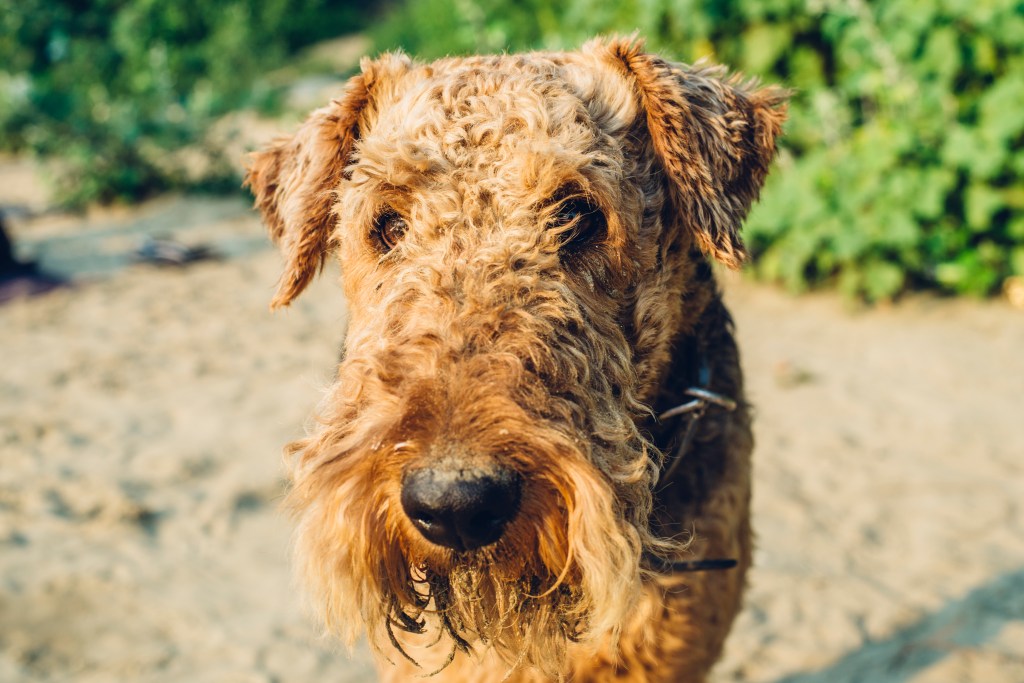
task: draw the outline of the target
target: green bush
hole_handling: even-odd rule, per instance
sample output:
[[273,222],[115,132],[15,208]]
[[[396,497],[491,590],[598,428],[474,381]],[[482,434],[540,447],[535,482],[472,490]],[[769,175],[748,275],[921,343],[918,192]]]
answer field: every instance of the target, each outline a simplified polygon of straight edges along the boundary
[[756,273],[799,290],[827,283],[866,299],[890,298],[909,288],[923,287],[958,293],[991,294],[1009,274],[1024,275],[1024,12],[1019,0],[938,0],[926,3],[823,0],[573,0],[555,7],[540,0],[408,0],[377,28],[379,48],[401,47],[425,57],[507,49],[574,47],[594,33],[641,31],[652,48],[688,62],[705,56],[796,89],[779,164],[746,226]]
[[[135,198],[177,186],[237,186],[238,180],[220,148],[206,137],[210,126],[218,116],[238,107],[267,105],[273,93],[258,83],[258,76],[297,48],[312,41],[351,30],[361,18],[349,5],[320,0],[184,0],[169,2],[162,0],[0,0],[0,149],[29,151],[59,157],[58,197],[67,204]],[[191,146],[192,155],[181,153]]]
[[[574,47],[593,34],[639,30],[652,49],[689,62],[705,56],[796,89],[780,161],[746,227],[756,273],[797,290],[827,284],[869,299],[890,298],[909,288],[923,287],[958,293],[991,294],[1009,275],[1024,275],[1024,13],[1018,0],[939,0],[929,3],[869,3],[865,0],[580,0],[407,0],[395,3],[372,31],[379,49],[399,46],[425,58],[469,52]],[[59,197],[68,204],[135,198],[166,189],[185,186],[232,187],[239,182],[218,145],[207,137],[211,122],[232,108],[273,106],[275,93],[260,76],[302,45],[361,27],[364,11],[333,0],[242,0],[161,2],[157,0],[0,0],[0,149],[27,150],[60,158]]]

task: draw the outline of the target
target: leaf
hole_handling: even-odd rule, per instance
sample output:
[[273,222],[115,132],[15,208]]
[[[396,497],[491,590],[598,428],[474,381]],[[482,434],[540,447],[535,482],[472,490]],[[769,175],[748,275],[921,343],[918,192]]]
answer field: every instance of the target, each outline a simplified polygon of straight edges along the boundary
[[929,72],[937,74],[947,82],[951,81],[960,67],[960,48],[957,34],[950,25],[933,29],[927,40],[925,49],[922,59],[923,65]]
[[998,144],[1010,144],[1024,129],[1024,74],[1008,74],[999,80],[981,96],[979,107],[979,127],[987,133],[989,137]]
[[955,181],[955,174],[945,168],[931,168],[926,170],[919,175],[915,194],[911,201],[915,214],[920,218],[925,220],[938,218],[944,213],[947,195]]
[[760,23],[750,26],[744,33],[743,41],[744,49],[744,68],[753,73],[763,73],[768,72],[778,59],[787,49],[792,41],[792,34],[790,29],[787,25],[778,23]]
[[1020,276],[1024,276],[1024,246],[1020,246],[1012,250],[1009,258],[1011,272],[1016,275]]
[[985,184],[975,183],[969,186],[965,194],[965,216],[969,227],[976,232],[984,231],[989,227],[992,216],[1005,205],[1002,194]]
[[867,298],[874,301],[892,298],[903,288],[905,278],[903,270],[899,265],[884,260],[870,260],[863,266],[863,280],[862,284]]

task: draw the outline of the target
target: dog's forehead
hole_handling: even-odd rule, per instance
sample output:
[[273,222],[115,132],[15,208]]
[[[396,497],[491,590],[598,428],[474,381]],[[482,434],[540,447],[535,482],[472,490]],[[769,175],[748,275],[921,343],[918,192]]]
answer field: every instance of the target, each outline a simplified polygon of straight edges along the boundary
[[375,104],[376,114],[361,139],[353,176],[397,188],[448,185],[479,188],[511,197],[555,191],[547,184],[561,184],[574,178],[585,179],[590,168],[604,164],[637,114],[637,106],[629,84],[619,74],[581,53],[537,53],[449,59],[417,66],[393,78]]
[[602,132],[615,134],[635,118],[636,107],[626,84],[580,54],[530,54],[448,59],[420,66],[401,75],[378,104],[378,114],[366,136],[368,140],[419,143],[450,159],[453,150],[471,147],[481,151],[524,144],[536,148],[546,143],[558,148],[586,150]]
[[[419,113],[440,112],[447,117],[456,119],[468,116],[517,112],[522,113],[541,110],[556,111],[565,107],[576,108],[583,102],[573,83],[567,79],[561,60],[538,58],[506,57],[456,59],[438,62],[408,74],[405,79],[406,91],[396,105],[400,108],[409,108]],[[543,132],[542,127],[530,132]]]

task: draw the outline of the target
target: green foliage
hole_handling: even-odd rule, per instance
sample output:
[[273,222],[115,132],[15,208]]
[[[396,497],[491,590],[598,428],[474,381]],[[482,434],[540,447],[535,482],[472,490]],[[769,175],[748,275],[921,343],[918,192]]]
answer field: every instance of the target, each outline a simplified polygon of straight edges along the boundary
[[[352,8],[323,0],[221,0],[217,2],[145,0],[0,0],[0,149],[30,149],[40,154],[59,156],[58,196],[68,204],[135,198],[173,187],[200,185],[216,187],[238,183],[220,147],[206,137],[214,118],[237,107],[266,105],[273,93],[255,85],[258,75],[300,45],[350,29],[358,16]],[[181,152],[191,145],[192,155]]]
[[[1024,5],[1018,0],[935,0],[931,2],[870,3],[866,0],[589,0],[398,0],[372,29],[378,48],[400,47],[426,58],[474,52],[575,47],[594,34],[641,32],[651,48],[687,62],[706,57],[796,89],[778,166],[746,226],[756,273],[797,290],[827,284],[867,299],[891,298],[907,288],[926,287],[956,293],[986,294],[995,291],[1008,275],[1024,275]],[[69,204],[134,198],[178,186],[231,187],[238,183],[220,145],[208,136],[212,122],[233,108],[274,106],[275,93],[260,76],[300,46],[361,27],[366,11],[336,0],[180,0],[0,0],[0,149],[26,149],[60,158],[59,196]]]
[[780,161],[747,225],[747,239],[755,255],[754,272],[798,290],[827,283],[867,300],[889,298],[912,286],[979,295],[993,292],[1007,276],[1024,274],[1024,5],[1018,0],[936,0],[932,2],[870,2],[866,0],[672,0],[570,0],[557,6],[537,0],[406,0],[375,31],[379,48],[401,47],[424,57],[508,49],[575,47],[593,34],[639,30],[651,48],[690,62],[704,56],[795,89]]

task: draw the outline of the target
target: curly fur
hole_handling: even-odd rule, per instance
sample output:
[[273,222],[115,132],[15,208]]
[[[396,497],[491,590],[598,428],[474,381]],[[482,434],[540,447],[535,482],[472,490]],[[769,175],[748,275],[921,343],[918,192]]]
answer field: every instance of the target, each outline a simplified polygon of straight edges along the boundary
[[[784,92],[729,77],[719,68],[678,66],[644,53],[638,41],[598,40],[576,52],[461,58],[421,64],[399,54],[365,61],[340,98],[312,115],[297,133],[252,156],[246,181],[287,264],[272,306],[286,306],[313,279],[331,250],[339,256],[350,317],[343,359],[310,436],[289,446],[298,569],[328,628],[350,642],[365,631],[389,681],[438,670],[444,680],[700,680],[715,660],[738,605],[749,554],[749,423],[745,410],[709,423],[700,436],[687,483],[711,460],[699,486],[657,482],[663,457],[650,426],[651,406],[673,393],[672,350],[697,332],[717,340],[710,352],[721,387],[741,398],[742,385],[727,314],[721,308],[702,252],[735,267],[745,255],[738,229],[767,172],[784,115]],[[427,542],[406,519],[399,500],[403,470],[441,458],[511,466],[526,479],[519,515],[496,544],[461,555]],[[604,214],[603,231],[594,244],[568,254],[553,218],[567,195],[584,197]],[[666,577],[644,569],[643,556],[669,558],[716,555],[740,558],[740,568],[722,575]],[[408,230],[390,252],[382,249],[373,227],[385,211],[403,217]]]

